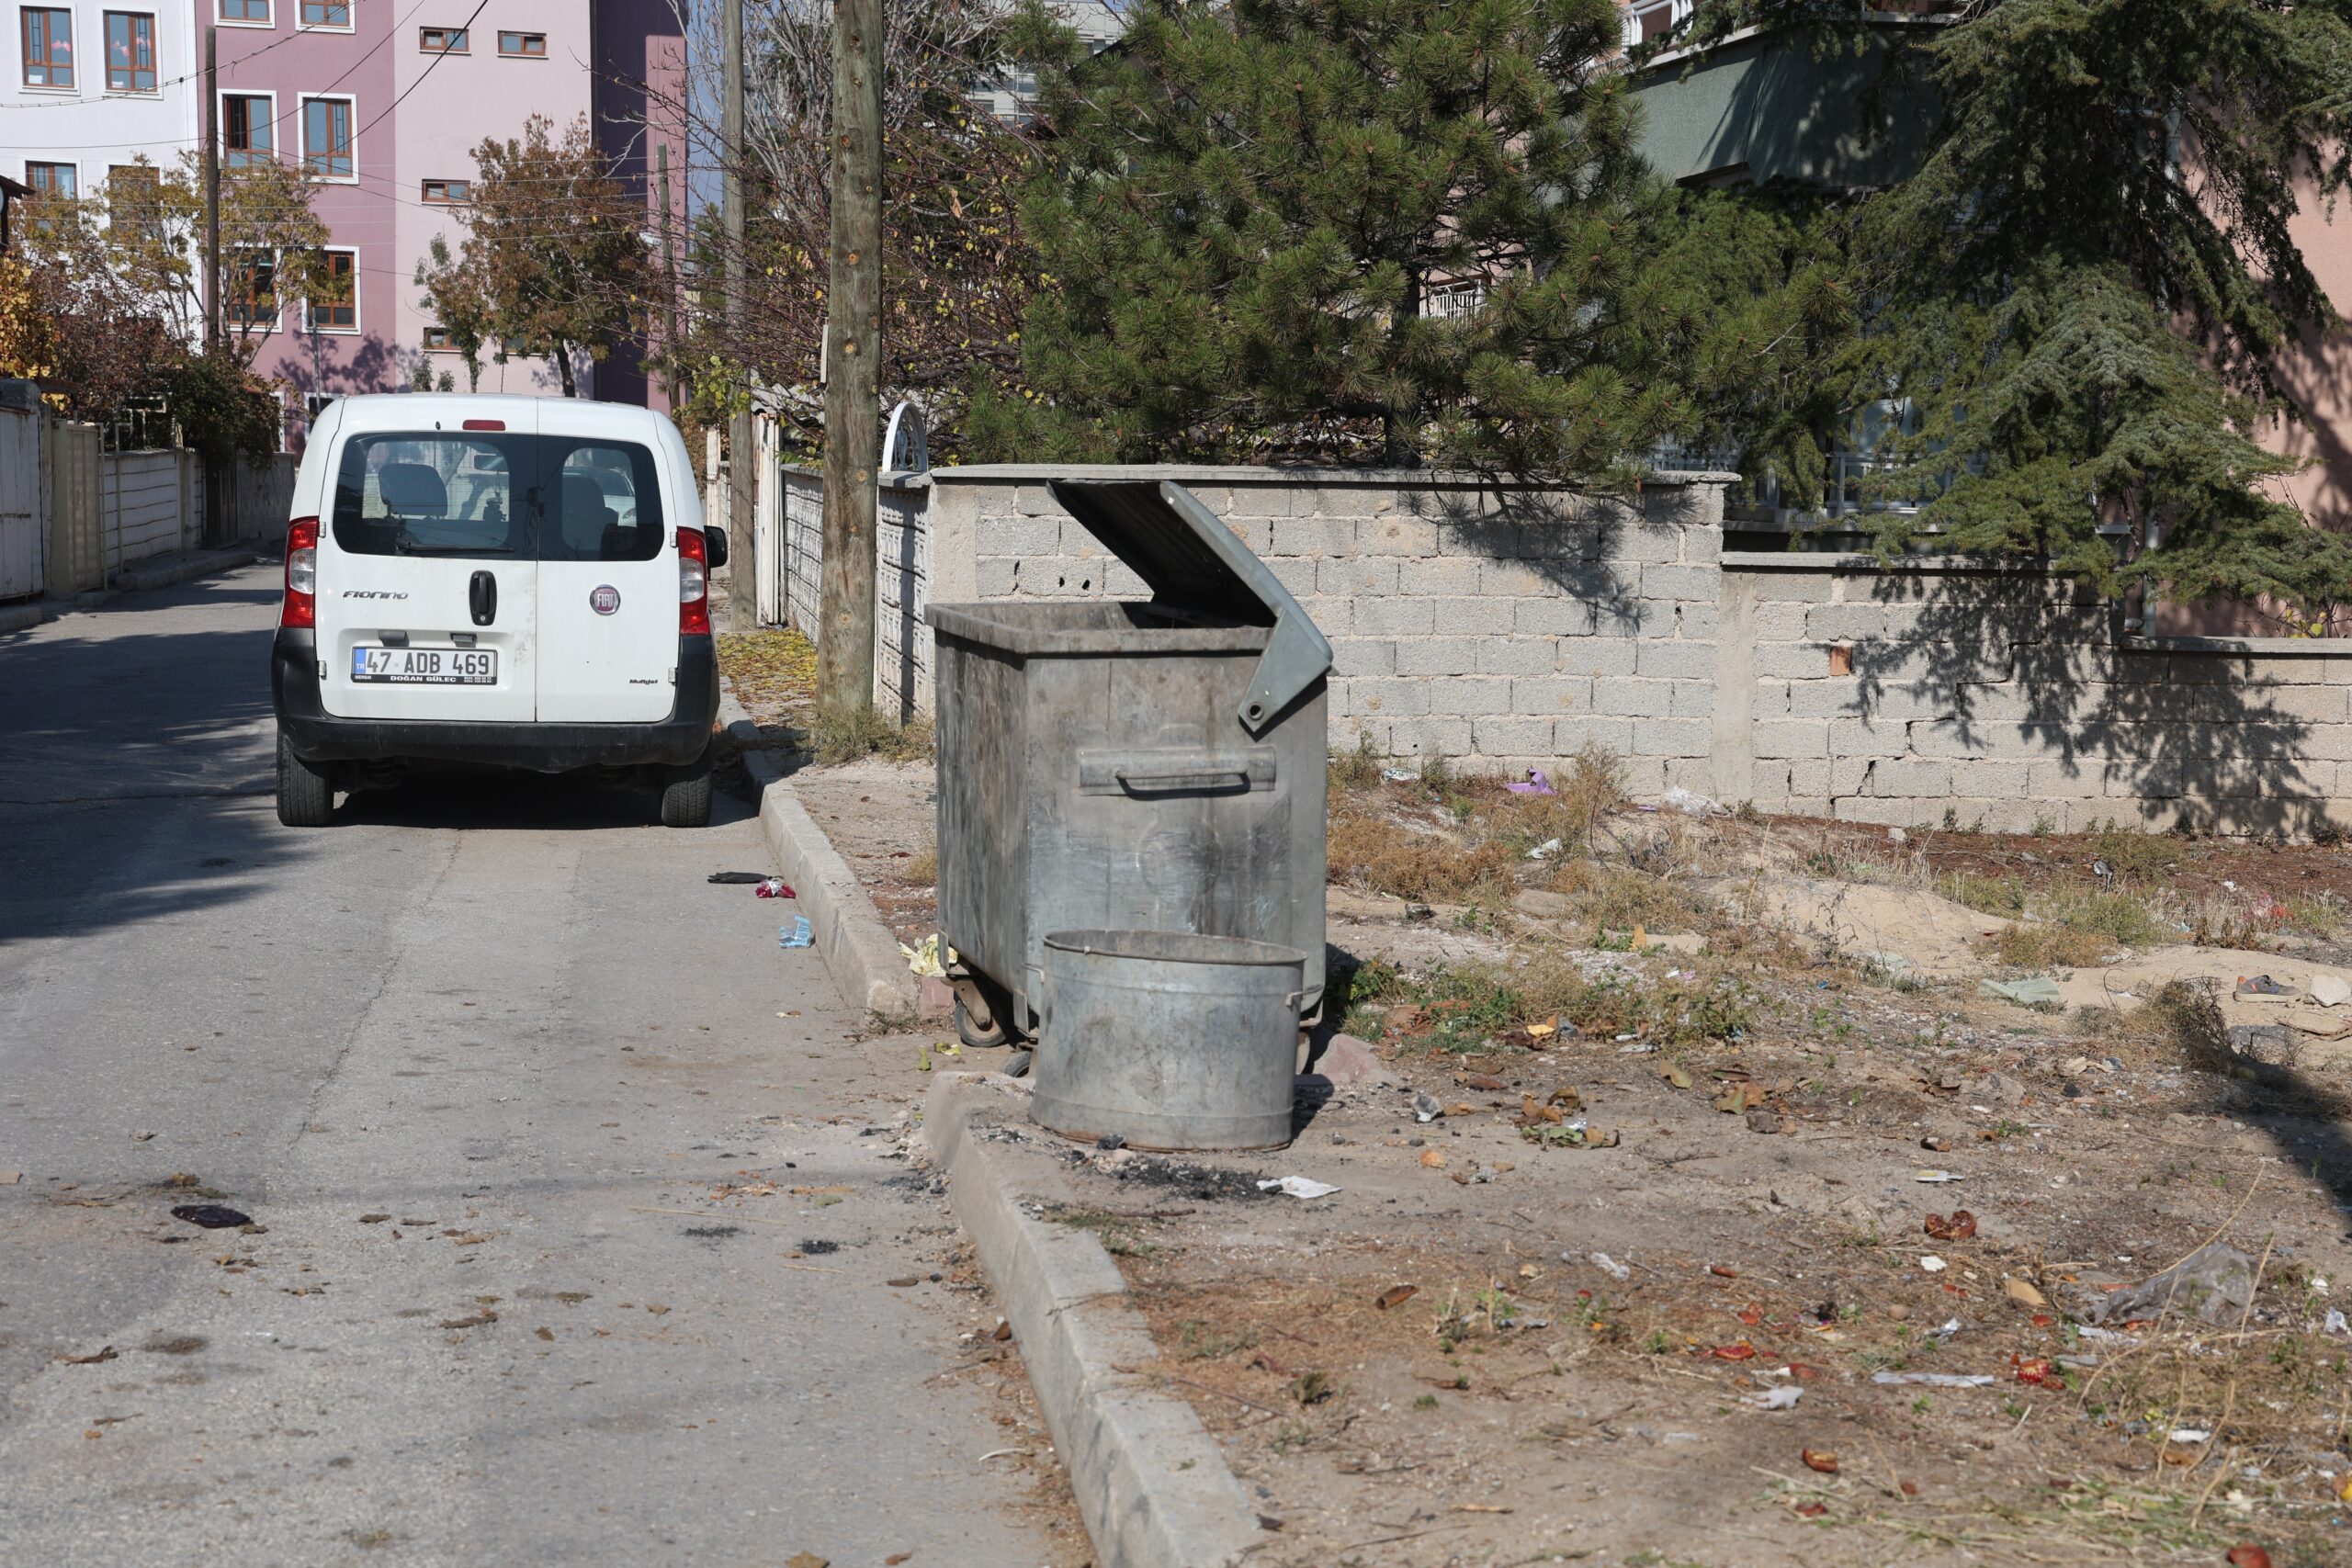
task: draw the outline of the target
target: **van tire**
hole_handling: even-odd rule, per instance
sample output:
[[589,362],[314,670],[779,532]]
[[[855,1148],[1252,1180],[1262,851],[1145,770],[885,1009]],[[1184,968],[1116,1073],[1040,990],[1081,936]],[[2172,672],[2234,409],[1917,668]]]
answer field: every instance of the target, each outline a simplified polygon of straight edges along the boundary
[[296,756],[282,731],[277,745],[276,796],[277,816],[282,825],[299,828],[326,827],[331,824],[334,801],[333,778],[327,770],[306,761]]
[[662,786],[661,820],[664,827],[681,829],[699,829],[709,825],[712,799],[712,761],[707,746],[698,761],[681,768],[665,771]]

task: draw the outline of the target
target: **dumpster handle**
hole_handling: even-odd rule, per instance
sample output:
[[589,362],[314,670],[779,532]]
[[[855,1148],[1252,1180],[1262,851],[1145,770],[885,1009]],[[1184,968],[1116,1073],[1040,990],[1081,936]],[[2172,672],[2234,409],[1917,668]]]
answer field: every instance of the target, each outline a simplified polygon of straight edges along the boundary
[[1114,776],[1122,785],[1140,789],[1173,789],[1199,788],[1237,782],[1246,787],[1250,784],[1250,773],[1246,766],[1234,765],[1209,768],[1151,773],[1118,768],[1114,771]]

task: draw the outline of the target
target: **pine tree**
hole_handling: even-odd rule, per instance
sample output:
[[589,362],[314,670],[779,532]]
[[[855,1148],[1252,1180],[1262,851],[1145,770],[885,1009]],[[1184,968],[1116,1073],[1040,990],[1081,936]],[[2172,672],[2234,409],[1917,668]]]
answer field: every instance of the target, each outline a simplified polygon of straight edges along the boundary
[[1022,212],[1043,274],[1023,326],[1023,372],[1044,403],[976,398],[975,446],[1007,455],[1049,452],[1133,459],[1253,456],[1309,450],[1573,477],[1604,475],[1683,410],[1655,370],[1634,283],[1629,213],[1645,188],[1625,79],[1600,66],[1619,26],[1608,0],[1148,0],[1116,48],[1091,60],[1032,13],[1046,146]]
[[[2140,581],[2175,599],[2269,596],[2315,610],[2352,597],[2352,548],[2266,491],[2262,482],[2295,469],[2252,439],[2263,419],[2302,416],[2270,366],[2301,324],[2342,324],[2289,230],[2301,200],[2335,197],[2352,183],[2352,34],[2344,0],[2286,7],[2259,0],[1985,0],[1962,11],[1895,68],[1932,85],[1943,107],[1924,164],[1911,178],[1856,203],[1816,202],[1815,222],[1858,307],[1850,337],[1820,345],[1819,371],[1836,412],[1824,418],[1821,390],[1755,408],[1744,381],[1697,375],[1696,400],[1717,423],[1776,437],[1750,448],[1750,478],[1791,472],[1784,438],[1792,418],[1810,423],[1817,449],[1846,436],[1853,412],[1876,398],[1907,399],[1912,416],[1881,453],[1895,466],[1872,482],[1874,496],[1921,503],[1871,517],[1883,556],[1921,547],[2039,556],[2109,592]],[[1820,48],[1850,38],[1851,11],[1818,0],[1722,0],[1701,14],[1701,37],[1758,23],[1810,31]],[[1754,310],[1772,290],[1753,284],[1724,291],[1727,308]],[[2100,526],[2120,530],[2132,558],[2120,565]]]

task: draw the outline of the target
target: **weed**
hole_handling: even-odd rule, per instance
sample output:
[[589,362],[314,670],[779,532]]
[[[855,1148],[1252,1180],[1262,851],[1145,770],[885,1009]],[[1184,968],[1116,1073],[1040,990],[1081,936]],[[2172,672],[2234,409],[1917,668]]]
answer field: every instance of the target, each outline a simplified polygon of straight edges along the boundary
[[810,733],[818,761],[824,763],[836,763],[876,755],[896,762],[926,760],[933,754],[934,737],[930,721],[919,719],[899,727],[870,706],[842,714],[820,714],[814,719]]
[[1329,761],[1329,781],[1336,787],[1352,790],[1370,790],[1381,782],[1385,760],[1374,749],[1371,731],[1360,731],[1357,747],[1352,751],[1333,753]]
[[1311,1406],[1334,1397],[1340,1390],[1328,1373],[1318,1371],[1309,1371],[1291,1382],[1285,1390],[1299,1405]]
[[2311,897],[2298,895],[2285,899],[2283,925],[2323,940],[2334,940],[2352,919],[2352,907],[2339,895],[2331,892]]
[[938,854],[936,843],[927,840],[921,848],[910,854],[903,870],[906,880],[919,886],[935,885],[938,874]]
[[1949,874],[1938,881],[1937,891],[1946,898],[1978,911],[2008,918],[2022,916],[2026,907],[2026,890],[2022,881],[2015,877],[1988,877],[1964,874]]
[[2110,822],[2090,837],[2089,847],[2096,857],[2105,861],[2118,881],[2159,882],[2171,874],[2180,864],[2184,852],[2177,840],[2168,836],[2121,828]]
[[2056,831],[2057,826],[2056,819],[2046,813],[2038,813],[2033,819],[2030,831],[2032,837],[2047,838]]
[[1413,1403],[1413,1408],[1419,1410],[1433,1410],[1439,1407],[1439,1400],[1434,1393],[1423,1393],[1416,1398]]
[[1449,835],[1430,831],[1400,830],[1396,823],[1374,817],[1344,816],[1334,818],[1329,830],[1327,853],[1330,874],[1378,892],[1407,898],[1456,903],[1483,893],[1487,903],[1506,904],[1518,888],[1513,874],[1520,859],[1506,844],[1491,841],[1468,847]]
[[1205,1321],[1193,1320],[1181,1324],[1178,1354],[1187,1359],[1216,1359],[1239,1351],[1254,1348],[1258,1342],[1258,1332],[1253,1328],[1229,1335],[1220,1333]]

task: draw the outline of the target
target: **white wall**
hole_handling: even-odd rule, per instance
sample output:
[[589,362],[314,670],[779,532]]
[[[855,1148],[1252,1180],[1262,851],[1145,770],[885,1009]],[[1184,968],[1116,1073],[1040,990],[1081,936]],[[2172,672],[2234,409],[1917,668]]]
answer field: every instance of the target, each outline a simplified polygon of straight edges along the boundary
[[[190,0],[44,0],[45,5],[73,12],[75,82],[70,91],[25,85],[23,26],[18,4],[0,6],[0,173],[24,181],[28,163],[64,163],[76,165],[78,193],[88,197],[100,191],[110,165],[130,164],[141,152],[159,167],[171,168],[199,139],[198,81],[193,79],[201,65]],[[159,90],[152,94],[109,94],[106,89],[103,13],[110,8],[154,14]]]
[[202,464],[193,453],[174,449],[108,455],[103,458],[100,499],[106,564],[109,571],[147,558],[195,547],[201,540],[203,496]]

